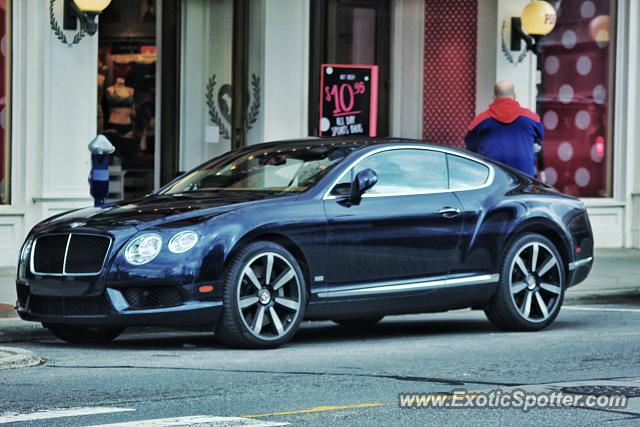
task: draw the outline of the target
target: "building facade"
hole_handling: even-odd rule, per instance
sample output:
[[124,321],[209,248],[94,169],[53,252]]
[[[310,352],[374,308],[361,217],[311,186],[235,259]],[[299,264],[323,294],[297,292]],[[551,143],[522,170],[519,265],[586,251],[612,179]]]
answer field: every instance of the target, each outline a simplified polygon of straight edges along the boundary
[[117,148],[111,171],[112,199],[142,195],[178,174],[234,147],[273,140],[312,136],[318,134],[319,74],[322,63],[375,64],[380,67],[378,135],[426,139],[437,143],[461,146],[468,122],[491,102],[493,83],[504,79],[514,81],[520,103],[539,112],[545,126],[545,170],[548,183],[583,199],[590,212],[597,247],[640,247],[640,146],[640,88],[639,83],[640,5],[636,0],[572,0],[552,1],[558,12],[557,28],[545,39],[543,51],[537,57],[524,49],[510,50],[511,17],[518,16],[528,0],[143,0],[114,0],[100,18],[100,31],[95,37],[63,28],[63,0],[1,0],[0,9],[1,54],[0,111],[0,266],[15,265],[20,244],[33,224],[59,212],[92,204],[87,181],[91,160],[86,146],[99,132],[107,135]]

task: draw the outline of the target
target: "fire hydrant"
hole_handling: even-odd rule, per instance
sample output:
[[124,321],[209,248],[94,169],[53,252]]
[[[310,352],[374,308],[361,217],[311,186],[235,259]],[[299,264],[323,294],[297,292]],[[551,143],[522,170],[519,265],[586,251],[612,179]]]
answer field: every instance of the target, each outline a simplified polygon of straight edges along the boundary
[[104,135],[97,135],[87,147],[91,153],[92,167],[89,177],[90,193],[94,199],[94,206],[99,207],[105,205],[105,199],[109,192],[109,169],[110,155],[115,151],[115,147],[111,143]]

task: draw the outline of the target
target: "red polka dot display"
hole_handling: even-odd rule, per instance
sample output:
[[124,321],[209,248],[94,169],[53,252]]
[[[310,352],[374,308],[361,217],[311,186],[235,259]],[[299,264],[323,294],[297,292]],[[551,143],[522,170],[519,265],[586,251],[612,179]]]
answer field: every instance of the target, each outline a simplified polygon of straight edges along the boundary
[[538,99],[540,112],[545,128],[544,150],[547,181],[565,193],[583,197],[598,197],[610,195],[611,186],[609,179],[610,173],[611,133],[609,127],[609,74],[612,49],[609,42],[611,20],[609,18],[611,7],[611,0],[563,0],[559,9],[556,29],[545,39],[542,57],[542,89]]
[[466,0],[425,0],[424,68],[423,105],[423,138],[432,142],[460,147],[464,147],[463,139],[466,133],[467,126],[475,114],[476,74],[477,8],[477,2]]

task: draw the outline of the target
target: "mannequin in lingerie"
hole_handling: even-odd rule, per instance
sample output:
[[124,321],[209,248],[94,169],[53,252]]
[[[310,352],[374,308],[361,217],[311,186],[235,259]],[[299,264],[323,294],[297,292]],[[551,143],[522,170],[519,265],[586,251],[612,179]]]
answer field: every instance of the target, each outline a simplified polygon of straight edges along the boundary
[[109,118],[105,128],[107,131],[111,130],[122,136],[131,136],[133,129],[133,123],[132,119],[135,115],[134,100],[135,89],[126,86],[125,78],[118,77],[114,85],[107,88],[106,95],[107,104],[110,110]]

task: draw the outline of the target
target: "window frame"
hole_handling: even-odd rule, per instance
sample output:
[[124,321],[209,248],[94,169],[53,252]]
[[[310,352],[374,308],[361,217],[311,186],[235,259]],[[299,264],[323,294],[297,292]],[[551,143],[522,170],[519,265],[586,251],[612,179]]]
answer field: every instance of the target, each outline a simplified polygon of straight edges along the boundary
[[[492,165],[484,161],[465,154],[444,148],[436,147],[423,147],[415,145],[397,145],[378,148],[365,153],[353,161],[331,184],[323,196],[323,200],[330,200],[341,199],[348,196],[335,195],[331,194],[334,188],[347,174],[351,173],[359,163],[372,156],[379,153],[394,150],[423,150],[442,153],[446,155],[451,155],[456,156],[470,160],[485,166],[489,169],[489,174],[485,182],[481,185],[472,187],[439,189],[418,191],[411,191],[382,194],[363,194],[362,198],[396,197],[444,193],[453,192],[457,192],[477,190],[488,187],[493,183],[495,176],[495,170]],[[447,160],[447,172],[449,171],[448,158]]]
[[[454,154],[446,154],[447,163],[447,167],[449,172],[448,177],[448,185],[449,189],[456,191],[461,191],[469,188],[474,189],[485,184],[490,178],[491,172],[491,168],[484,163],[468,158],[469,157],[458,156]],[[483,184],[468,186],[464,186],[452,187],[451,180],[451,172],[450,174],[451,169],[449,161],[449,157],[457,157],[477,164],[485,167],[489,170]]]
[[3,163],[4,161],[3,199],[0,199],[0,207],[13,206],[13,194],[12,190],[13,178],[13,174],[12,161],[13,157],[12,124],[13,68],[13,33],[13,21],[12,17],[13,13],[13,4],[12,0],[6,1],[5,33],[6,43],[5,66],[5,113],[4,144]]

